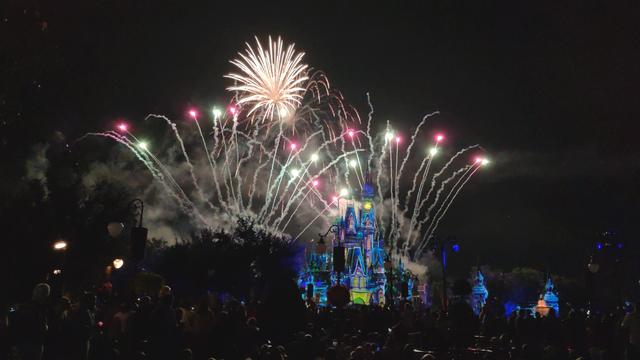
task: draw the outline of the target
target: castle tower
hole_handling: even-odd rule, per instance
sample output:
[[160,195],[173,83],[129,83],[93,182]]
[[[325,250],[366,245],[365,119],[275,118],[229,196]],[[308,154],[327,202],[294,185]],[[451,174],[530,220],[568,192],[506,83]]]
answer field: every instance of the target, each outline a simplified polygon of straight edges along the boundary
[[478,269],[473,279],[474,285],[472,289],[471,300],[472,309],[476,315],[479,315],[487,300],[489,293],[485,285],[484,276],[479,268]]
[[[345,271],[340,274],[340,283],[349,289],[351,301],[358,304],[377,304],[384,301],[384,292],[386,281],[384,270],[384,261],[385,257],[384,242],[377,230],[374,205],[375,189],[367,177],[359,195],[355,193],[352,199],[346,199],[338,205],[339,213],[334,223],[334,234],[333,245],[343,247],[345,254]],[[319,275],[311,276],[308,272],[320,267],[305,266],[305,270],[301,273],[298,282],[301,289],[305,288],[308,279],[318,279]],[[328,264],[333,264],[331,251],[326,260]],[[337,274],[333,273],[328,279],[337,279]],[[331,265],[327,268],[332,272]],[[325,284],[330,287],[335,284]],[[316,287],[320,286],[316,281]]]

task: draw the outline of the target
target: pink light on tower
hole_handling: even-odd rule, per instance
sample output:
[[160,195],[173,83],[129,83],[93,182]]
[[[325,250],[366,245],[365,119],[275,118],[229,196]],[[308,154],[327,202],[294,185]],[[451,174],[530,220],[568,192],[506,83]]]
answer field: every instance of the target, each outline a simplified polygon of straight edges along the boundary
[[189,115],[195,119],[196,118],[198,114],[196,110],[195,109],[191,109],[190,111],[189,109]]
[[297,144],[296,143],[292,143],[291,142],[290,147],[292,151],[296,149],[297,148]]
[[230,105],[228,109],[228,111],[229,111],[231,115],[235,115],[237,111],[237,110],[236,106],[232,105]]
[[401,141],[401,137],[400,136],[396,136],[395,140],[398,145]]
[[318,180],[314,180],[313,179],[312,184],[314,187],[318,187],[319,183],[319,182]]
[[352,139],[355,135],[355,134],[354,130],[349,129],[347,133],[348,133],[348,134]]
[[332,202],[337,202],[338,201],[338,197],[337,196],[333,196],[332,198]]
[[440,134],[437,134],[435,137],[436,142],[440,142],[440,141],[444,140],[444,135]]
[[123,132],[126,132],[128,129],[128,125],[125,123],[120,123],[117,125],[117,129]]
[[476,157],[474,161],[476,165],[477,164],[480,163],[484,160],[480,157]]

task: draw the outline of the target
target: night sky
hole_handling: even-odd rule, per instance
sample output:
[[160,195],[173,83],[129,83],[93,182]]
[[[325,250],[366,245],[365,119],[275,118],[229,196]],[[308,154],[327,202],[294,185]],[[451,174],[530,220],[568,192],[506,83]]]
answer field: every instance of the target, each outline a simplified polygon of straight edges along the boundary
[[430,127],[446,132],[452,149],[481,143],[494,162],[479,174],[458,199],[440,229],[441,234],[455,236],[461,241],[463,261],[485,263],[497,267],[532,266],[553,272],[580,273],[591,245],[604,230],[614,230],[629,249],[637,246],[640,205],[640,151],[637,146],[640,72],[640,13],[637,8],[613,7],[601,2],[583,2],[564,5],[551,1],[524,7],[516,2],[482,4],[478,2],[424,1],[419,5],[387,2],[384,6],[325,1],[288,3],[189,1],[93,1],[35,2],[11,0],[0,7],[0,129],[3,196],[10,193],[12,184],[24,176],[24,164],[34,144],[48,141],[57,130],[69,140],[88,132],[107,128],[117,116],[139,121],[149,112],[178,116],[190,105],[208,106],[227,97],[223,75],[232,69],[228,61],[254,36],[280,35],[306,52],[306,63],[325,72],[333,84],[363,114],[367,114],[366,93],[370,92],[379,128],[388,119],[408,132],[425,114],[439,109],[441,114]]

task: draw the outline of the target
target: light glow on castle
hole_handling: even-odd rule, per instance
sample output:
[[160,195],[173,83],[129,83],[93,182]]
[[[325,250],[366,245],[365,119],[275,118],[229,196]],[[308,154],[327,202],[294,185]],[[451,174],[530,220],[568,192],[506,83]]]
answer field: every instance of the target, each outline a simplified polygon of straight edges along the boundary
[[[333,235],[331,243],[324,244],[324,239],[312,244],[307,250],[305,256],[305,263],[298,280],[298,284],[304,295],[305,299],[312,298],[316,303],[323,304],[327,303],[327,290],[335,284],[340,284],[349,289],[350,301],[354,304],[383,304],[385,300],[385,294],[387,283],[385,272],[385,261],[387,257],[384,248],[384,241],[377,228],[376,224],[374,200],[374,188],[368,180],[363,185],[359,198],[344,196],[337,200],[337,215],[330,230]],[[340,258],[344,259],[344,270],[339,264]],[[326,251],[329,246],[334,251]]]

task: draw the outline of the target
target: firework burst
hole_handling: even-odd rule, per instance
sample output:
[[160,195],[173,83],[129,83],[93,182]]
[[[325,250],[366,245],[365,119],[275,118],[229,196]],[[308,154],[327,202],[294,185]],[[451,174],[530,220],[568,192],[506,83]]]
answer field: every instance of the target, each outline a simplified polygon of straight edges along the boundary
[[[269,37],[269,46],[266,51],[256,38],[257,50],[249,46],[240,59],[231,62],[244,73],[227,75],[240,84],[229,88],[235,95],[236,103],[225,111],[215,108],[210,112],[186,111],[185,122],[177,123],[162,115],[148,115],[149,119],[160,120],[170,127],[175,141],[169,148],[156,148],[134,135],[126,123],[120,122],[113,131],[89,134],[110,138],[125,146],[140,160],[170,197],[198,226],[219,227],[233,226],[238,218],[248,218],[261,228],[277,234],[291,234],[291,242],[310,235],[311,227],[326,228],[348,203],[355,200],[364,183],[369,182],[377,189],[376,210],[377,229],[390,248],[403,255],[419,259],[449,208],[468,181],[489,160],[479,155],[469,162],[467,156],[480,150],[477,144],[447,156],[444,134],[427,134],[425,128],[430,117],[437,116],[437,112],[425,116],[409,137],[403,137],[388,124],[381,134],[375,134],[372,129],[374,110],[369,100],[370,111],[364,125],[355,110],[345,104],[339,92],[332,90],[324,73],[310,71],[301,61],[304,53],[297,53],[292,45],[285,48],[281,39],[273,41]],[[283,111],[305,131],[290,134],[283,125]],[[189,126],[190,135],[182,136],[178,126]],[[432,143],[429,148],[421,148],[424,143]],[[163,156],[163,152],[180,156]]]
[[242,106],[249,106],[248,116],[261,121],[284,120],[292,116],[301,104],[306,90],[306,83],[309,78],[308,73],[308,66],[302,62],[304,52],[296,52],[294,43],[285,48],[281,37],[276,40],[268,39],[268,46],[266,50],[256,36],[256,49],[248,43],[244,53],[238,53],[239,58],[229,61],[236,67],[239,72],[226,75],[227,78],[234,80],[235,84],[227,89],[238,93],[238,104]]

